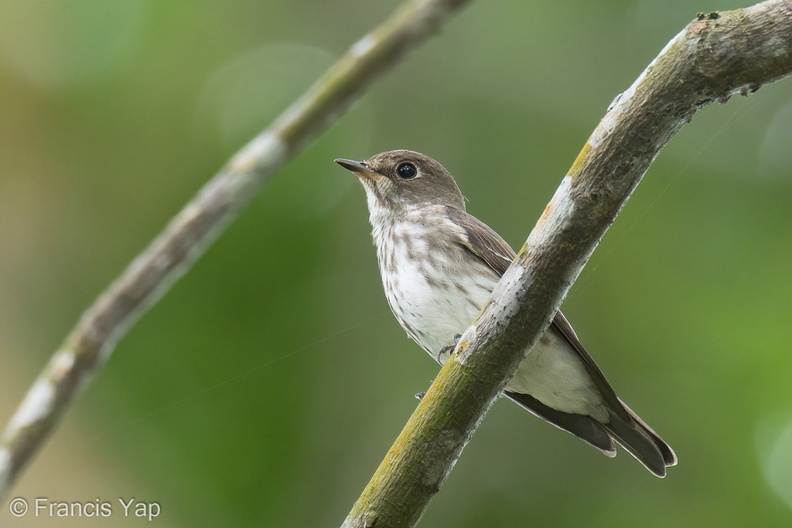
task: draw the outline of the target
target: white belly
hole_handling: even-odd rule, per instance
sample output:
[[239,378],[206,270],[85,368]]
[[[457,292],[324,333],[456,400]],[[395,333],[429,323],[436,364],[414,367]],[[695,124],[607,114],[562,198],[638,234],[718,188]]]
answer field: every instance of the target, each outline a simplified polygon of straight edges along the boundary
[[[391,238],[392,255],[384,255],[382,251],[378,251],[384,288],[388,302],[393,312],[408,335],[434,357],[444,347],[454,344],[455,338],[469,326],[488,298],[498,279],[496,273],[483,263],[473,261],[467,268],[461,265],[469,256],[466,249],[452,241],[431,240],[436,251],[431,251],[425,238],[413,236],[408,239],[402,235],[397,224]],[[398,267],[391,264],[398,261]]]
[[530,351],[510,382],[506,386],[507,391],[530,394],[552,408],[565,412],[592,416],[601,421],[607,421],[607,411],[602,405],[602,397],[592,378],[575,350],[553,330],[548,330]]
[[[393,224],[374,233],[383,284],[388,302],[394,314],[409,336],[436,360],[443,364],[449,355],[439,353],[443,348],[454,344],[456,336],[462,334],[473,321],[489,297],[500,277],[485,262],[470,258],[469,250],[459,244],[453,236],[441,236],[442,230],[428,231],[419,224],[410,222]],[[602,420],[601,396],[576,351],[552,330],[541,337],[507,386],[505,390],[532,395],[546,405],[565,412],[590,415]]]

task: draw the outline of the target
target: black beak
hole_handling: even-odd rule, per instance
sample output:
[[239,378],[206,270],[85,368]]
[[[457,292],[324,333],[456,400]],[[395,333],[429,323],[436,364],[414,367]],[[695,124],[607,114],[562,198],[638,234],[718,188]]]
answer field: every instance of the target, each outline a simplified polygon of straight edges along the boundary
[[359,176],[373,175],[376,174],[372,169],[368,167],[366,163],[362,161],[357,161],[341,158],[339,158],[334,160],[337,164]]

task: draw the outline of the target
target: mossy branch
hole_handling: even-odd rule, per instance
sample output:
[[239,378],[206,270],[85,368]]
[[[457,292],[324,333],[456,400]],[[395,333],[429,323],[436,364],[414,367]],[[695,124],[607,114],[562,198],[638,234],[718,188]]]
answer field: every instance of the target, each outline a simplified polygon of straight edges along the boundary
[[677,35],[629,88],[616,99],[583,148],[515,260],[494,291],[491,301],[459,341],[455,353],[443,368],[347,517],[342,527],[402,528],[415,526],[433,496],[437,493],[480,421],[522,361],[524,352],[537,341],[605,232],[664,145],[701,107],[737,94],[745,95],[792,72],[792,0],[770,0],[746,9],[700,15]]
[[468,0],[412,0],[402,4],[389,19],[360,40],[322,77],[269,127],[234,156],[177,215],[161,233],[98,298],[84,314],[32,386],[7,426],[0,441],[0,497],[4,496],[12,483],[53,430],[75,396],[90,380],[112,353],[115,343],[125,332],[195,261],[224,228],[253,197],[263,184],[306,144],[342,115],[351,103],[360,96],[370,83],[404,56],[406,52],[436,31],[454,11],[463,6]]

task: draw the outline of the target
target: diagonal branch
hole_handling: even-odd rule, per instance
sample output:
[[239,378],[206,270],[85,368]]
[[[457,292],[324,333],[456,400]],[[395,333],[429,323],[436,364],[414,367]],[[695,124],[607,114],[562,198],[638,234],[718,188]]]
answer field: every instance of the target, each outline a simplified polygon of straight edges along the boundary
[[465,5],[467,0],[410,0],[399,7],[389,19],[360,40],[321,78],[268,128],[237,153],[108,288],[85,313],[35,382],[7,426],[0,441],[0,498],[9,487],[21,470],[47,438],[75,396],[90,380],[112,353],[115,343],[146,309],[150,307],[195,261],[222,230],[252,198],[263,184],[307,143],[328,127],[360,96],[369,84],[404,56],[406,52],[436,31],[454,11]]
[[738,93],[745,95],[792,72],[792,0],[770,0],[746,9],[699,16],[677,35],[628,89],[616,99],[583,148],[515,260],[494,291],[491,300],[459,341],[454,355],[443,368],[347,517],[342,527],[413,527],[445,480],[480,421],[522,361],[525,353],[543,332],[571,286],[606,231],[663,146],[703,106]]

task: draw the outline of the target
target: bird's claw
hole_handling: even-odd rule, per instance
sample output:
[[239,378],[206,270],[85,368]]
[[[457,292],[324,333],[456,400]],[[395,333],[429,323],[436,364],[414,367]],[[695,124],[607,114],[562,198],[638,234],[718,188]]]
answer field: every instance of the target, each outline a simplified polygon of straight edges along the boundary
[[437,355],[436,359],[438,363],[442,364],[442,357],[447,354],[449,355],[453,352],[457,345],[461,337],[461,334],[454,334],[454,340],[453,344],[442,347],[439,351]]
[[[426,394],[426,393],[427,392],[423,391],[415,394],[414,396],[417,400],[422,401],[422,400]],[[430,380],[429,384],[431,385],[432,384],[434,380]]]

